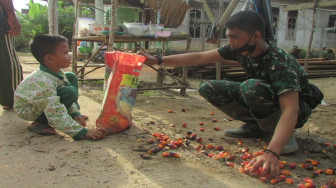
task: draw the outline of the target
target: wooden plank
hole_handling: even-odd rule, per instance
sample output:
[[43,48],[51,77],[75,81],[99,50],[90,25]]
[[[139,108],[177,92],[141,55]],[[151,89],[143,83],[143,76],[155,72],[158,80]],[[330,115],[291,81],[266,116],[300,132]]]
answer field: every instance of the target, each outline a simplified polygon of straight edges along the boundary
[[336,73],[336,70],[313,70],[309,71],[308,69],[308,73]]
[[[93,64],[89,65],[89,64],[84,67],[99,67],[104,65],[106,64]],[[77,67],[82,67],[85,65],[77,65]]]
[[308,71],[313,70],[331,70],[329,71],[333,70],[336,70],[336,66],[330,67],[319,67],[313,66],[315,67],[308,67]]
[[[319,61],[308,61],[308,63],[336,63],[336,60],[321,60]],[[298,61],[298,63],[304,63],[304,61]]]
[[[304,3],[289,5],[285,6],[283,10],[285,12],[294,10],[307,9],[312,9],[314,7],[314,3],[312,2],[310,3]],[[336,0],[330,0],[328,1],[319,1],[317,4],[317,8],[324,8],[336,6]]]
[[[315,66],[313,65],[320,66],[324,66],[327,65],[325,66],[330,65],[336,65],[336,61],[335,63],[324,63],[314,62],[310,62],[308,63],[310,67],[310,65]],[[302,63],[299,63],[299,65],[304,66],[304,65],[303,61]]]
[[[310,58],[309,61],[322,60],[324,60],[324,58]],[[297,61],[305,61],[305,59],[297,59]]]

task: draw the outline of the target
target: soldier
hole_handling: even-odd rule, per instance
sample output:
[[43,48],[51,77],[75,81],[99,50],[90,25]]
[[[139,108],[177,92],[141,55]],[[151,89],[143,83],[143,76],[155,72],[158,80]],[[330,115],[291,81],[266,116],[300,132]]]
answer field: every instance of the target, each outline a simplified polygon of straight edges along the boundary
[[247,73],[248,79],[241,83],[227,80],[207,80],[200,83],[199,92],[206,100],[222,111],[230,116],[234,119],[242,121],[246,123],[237,129],[229,129],[225,130],[225,135],[232,137],[249,137],[262,136],[266,134],[273,135],[271,140],[264,153],[251,161],[249,165],[252,166],[251,173],[255,172],[259,167],[263,167],[263,176],[268,174],[273,177],[279,175],[279,167],[278,162],[280,154],[286,154],[294,152],[298,150],[298,145],[295,139],[295,129],[302,127],[310,115],[313,107],[313,98],[307,75],[293,56],[283,50],[265,42],[265,23],[261,15],[252,11],[242,11],[230,17],[225,24],[228,40],[228,44],[220,48],[203,52],[199,52],[167,56],[163,57],[156,57],[142,53],[146,58],[145,63],[149,65],[159,64],[172,65],[198,65],[227,60],[237,60]]
[[328,50],[327,48],[327,51],[325,59],[328,60],[334,60],[335,58],[335,54],[333,50],[329,48]]

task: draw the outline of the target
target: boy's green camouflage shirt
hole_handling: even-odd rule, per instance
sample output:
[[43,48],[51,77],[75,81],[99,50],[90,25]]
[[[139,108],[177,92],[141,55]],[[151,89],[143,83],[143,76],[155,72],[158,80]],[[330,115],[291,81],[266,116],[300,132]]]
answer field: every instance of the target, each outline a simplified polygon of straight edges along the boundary
[[65,85],[65,81],[68,81],[66,77],[62,71],[59,71],[58,75],[55,74],[42,65],[36,70],[32,73],[20,83],[15,92],[14,97],[14,108],[20,118],[24,119],[28,121],[33,121],[35,120],[44,113],[47,118],[49,123],[51,123],[54,128],[72,137],[76,140],[87,132],[87,128],[84,128],[71,117],[80,115],[79,108],[74,102],[68,110],[60,101],[60,97],[57,94],[57,88],[61,87]]

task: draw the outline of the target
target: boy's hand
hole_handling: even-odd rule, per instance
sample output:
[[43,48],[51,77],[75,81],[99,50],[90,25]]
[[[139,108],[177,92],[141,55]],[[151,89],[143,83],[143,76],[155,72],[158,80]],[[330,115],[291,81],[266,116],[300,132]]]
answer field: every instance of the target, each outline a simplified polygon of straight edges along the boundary
[[86,126],[86,122],[83,116],[77,116],[73,118],[74,120],[78,122],[78,123],[84,127]]
[[105,134],[105,131],[101,129],[97,128],[98,129],[89,129],[87,133],[83,136],[83,140],[84,139],[99,140],[103,138],[104,138]]

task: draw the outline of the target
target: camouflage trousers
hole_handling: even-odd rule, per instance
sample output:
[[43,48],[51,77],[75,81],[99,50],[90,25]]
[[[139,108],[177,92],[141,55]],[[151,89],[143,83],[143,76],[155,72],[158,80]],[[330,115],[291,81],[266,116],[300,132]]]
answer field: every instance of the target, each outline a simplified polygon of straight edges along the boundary
[[[199,88],[199,93],[209,102],[220,110],[224,112],[225,105],[235,100],[247,108],[252,112],[254,116],[260,118],[260,119],[265,118],[280,108],[278,100],[278,97],[269,84],[265,81],[258,79],[249,79],[243,82],[237,82],[226,80],[207,80],[200,83]],[[296,126],[296,128],[302,127],[307,120],[311,113],[311,110],[308,104],[303,101],[299,99],[299,109],[298,120]]]

